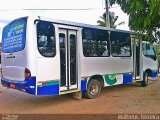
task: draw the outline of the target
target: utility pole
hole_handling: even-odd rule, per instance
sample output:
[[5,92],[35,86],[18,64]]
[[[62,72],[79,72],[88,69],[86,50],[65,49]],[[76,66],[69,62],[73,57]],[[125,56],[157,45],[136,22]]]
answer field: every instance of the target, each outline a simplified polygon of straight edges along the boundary
[[109,12],[108,0],[105,0],[106,10],[106,27],[110,27]]

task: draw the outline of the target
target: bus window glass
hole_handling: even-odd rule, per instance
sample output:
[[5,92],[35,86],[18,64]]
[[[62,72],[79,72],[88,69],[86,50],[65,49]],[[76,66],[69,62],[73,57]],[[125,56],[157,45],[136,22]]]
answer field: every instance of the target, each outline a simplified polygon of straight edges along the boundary
[[153,46],[152,46],[148,43],[144,43],[143,46],[143,54],[146,56],[156,56],[155,53]]
[[70,77],[71,81],[70,80],[71,85],[77,84],[76,83],[76,71],[77,73],[76,68],[76,38],[77,40],[76,35],[72,34],[71,33],[69,39],[70,37],[70,75],[71,73]]
[[130,57],[131,55],[131,39],[129,35],[125,33],[117,32],[111,32],[110,39],[111,37],[111,52],[113,57]]
[[95,57],[93,56],[98,57],[109,56],[109,35],[107,31],[103,30],[94,29],[90,28],[84,28],[82,31],[83,47],[83,52],[84,56],[89,57]]
[[37,43],[38,49],[41,55],[45,57],[54,57],[56,53],[55,40],[55,32],[53,24],[49,22],[43,21],[41,21],[37,23]]
[[66,38],[65,34],[61,33],[59,35],[60,49],[60,58],[61,62],[60,60],[61,65],[60,63],[61,67],[61,86],[67,85],[66,84],[66,43],[65,42]]
[[3,29],[2,44],[2,51],[7,53],[11,53],[16,52],[23,50],[25,46],[26,36],[26,32],[27,18],[22,18],[17,20],[16,20],[11,23],[8,25]]
[[108,32],[107,32],[103,30],[99,30],[97,33],[97,55],[100,56],[109,56],[109,37]]

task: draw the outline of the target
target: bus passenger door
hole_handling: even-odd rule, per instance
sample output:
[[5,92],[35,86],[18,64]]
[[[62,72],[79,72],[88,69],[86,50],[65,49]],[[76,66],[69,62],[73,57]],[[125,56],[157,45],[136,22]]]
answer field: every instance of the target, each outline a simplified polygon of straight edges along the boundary
[[140,77],[140,54],[141,56],[140,47],[140,40],[136,40],[136,38],[134,38],[133,47],[133,51],[134,55],[133,58],[134,64],[133,62],[134,66],[133,64],[134,68],[134,77],[135,79],[139,79]]
[[77,75],[77,49],[76,45],[77,41],[77,31],[75,30],[63,29],[59,29],[59,37],[60,53],[60,87],[60,91],[64,91],[73,89],[77,89],[78,88]]

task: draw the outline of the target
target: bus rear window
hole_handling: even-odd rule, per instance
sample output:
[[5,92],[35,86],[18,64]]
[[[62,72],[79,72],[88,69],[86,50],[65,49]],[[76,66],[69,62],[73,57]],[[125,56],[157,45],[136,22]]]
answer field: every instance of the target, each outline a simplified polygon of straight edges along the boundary
[[10,53],[17,52],[23,50],[25,46],[26,36],[26,30],[27,18],[23,18],[16,20],[12,22],[3,29],[2,40],[2,51],[6,53]]

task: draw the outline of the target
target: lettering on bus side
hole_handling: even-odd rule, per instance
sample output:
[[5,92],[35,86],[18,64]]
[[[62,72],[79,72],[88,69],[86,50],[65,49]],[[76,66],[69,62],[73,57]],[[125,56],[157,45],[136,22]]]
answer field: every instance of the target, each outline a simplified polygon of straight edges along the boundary
[[14,21],[8,25],[3,29],[2,44],[2,51],[5,52],[10,53],[19,51],[23,50],[25,46],[26,36],[26,32],[27,18],[22,18],[24,19],[19,19]]

